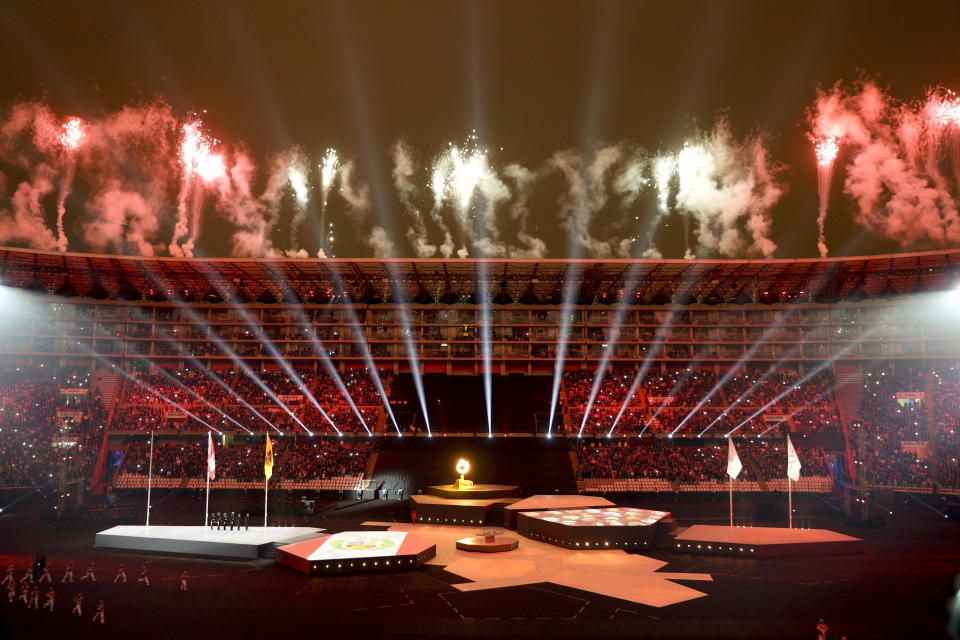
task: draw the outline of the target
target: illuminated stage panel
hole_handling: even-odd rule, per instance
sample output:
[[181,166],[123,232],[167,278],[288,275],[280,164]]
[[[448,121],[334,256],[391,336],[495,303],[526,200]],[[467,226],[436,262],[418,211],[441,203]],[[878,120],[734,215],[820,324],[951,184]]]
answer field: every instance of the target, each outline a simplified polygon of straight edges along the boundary
[[427,493],[435,496],[452,499],[482,499],[520,497],[520,486],[485,484],[479,484],[461,487],[455,484],[449,485],[431,486],[427,488]]
[[671,549],[687,553],[765,557],[805,555],[827,555],[853,553],[863,553],[863,540],[832,531],[821,529],[790,529],[782,527],[734,527],[714,525],[693,525],[675,536]]
[[497,524],[488,522],[496,504],[511,504],[520,498],[455,499],[445,498],[432,495],[412,495],[413,508],[417,514],[417,522],[433,524],[468,525]]
[[517,532],[528,537],[568,548],[583,550],[621,548],[626,549],[652,547],[658,532],[665,533],[672,523],[669,512],[623,507],[597,507],[599,508],[565,509],[521,512],[517,514]]
[[505,526],[516,529],[516,513],[524,511],[538,511],[556,509],[565,509],[595,507],[609,507],[616,506],[612,502],[602,497],[577,494],[548,494],[544,495],[535,495],[513,503],[505,507]]
[[436,556],[436,545],[431,541],[411,533],[391,531],[353,531],[315,538],[277,549],[277,561],[306,574],[324,574],[404,570],[418,567],[428,560]]
[[218,530],[200,526],[170,526],[156,525],[148,527],[140,525],[121,525],[99,532],[95,536],[95,547],[179,554],[243,558],[257,558],[268,548],[276,544],[289,544],[320,533],[323,529],[308,527],[253,527],[241,530]]

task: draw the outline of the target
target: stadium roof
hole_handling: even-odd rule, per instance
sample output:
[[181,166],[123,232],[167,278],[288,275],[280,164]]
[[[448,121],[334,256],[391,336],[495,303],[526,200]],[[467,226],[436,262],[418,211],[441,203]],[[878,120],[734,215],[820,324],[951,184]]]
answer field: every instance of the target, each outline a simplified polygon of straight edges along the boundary
[[733,303],[860,300],[947,289],[960,280],[960,250],[824,259],[718,260],[676,260],[396,259],[176,258],[45,252],[0,247],[0,284],[70,296],[155,300],[177,299],[217,301],[219,297],[268,303],[282,300],[308,302],[351,301],[365,303],[399,300],[397,290],[410,302],[471,302],[478,281],[484,282],[497,302],[558,303],[570,284],[576,288],[579,303],[612,302],[625,294],[637,303],[664,304],[671,302],[718,304]]

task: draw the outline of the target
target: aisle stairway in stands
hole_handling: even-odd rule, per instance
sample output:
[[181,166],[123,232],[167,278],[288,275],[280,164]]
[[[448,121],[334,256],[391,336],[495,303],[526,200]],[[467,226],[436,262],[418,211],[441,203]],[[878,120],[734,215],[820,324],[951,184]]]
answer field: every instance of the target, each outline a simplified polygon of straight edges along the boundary
[[559,492],[572,493],[576,491],[576,482],[566,439],[562,438],[500,437],[437,437],[432,438],[390,437],[383,438],[370,488],[382,488],[394,491],[400,487],[408,494],[435,485],[452,483],[456,478],[454,467],[460,458],[466,458],[472,465],[467,477],[476,483],[513,485],[520,486],[524,495]]

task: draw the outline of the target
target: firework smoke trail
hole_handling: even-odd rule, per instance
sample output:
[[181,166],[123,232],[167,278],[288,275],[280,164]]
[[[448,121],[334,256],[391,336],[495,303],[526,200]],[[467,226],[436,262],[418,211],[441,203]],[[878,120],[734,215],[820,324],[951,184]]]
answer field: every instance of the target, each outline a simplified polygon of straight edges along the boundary
[[[173,237],[169,246],[170,253],[175,256],[192,257],[194,244],[199,233],[200,217],[202,209],[202,184],[208,184],[226,177],[226,166],[223,156],[212,153],[212,148],[216,141],[209,138],[202,130],[200,120],[183,124],[179,158],[182,165],[182,182],[178,201],[177,216]],[[187,240],[183,245],[179,244],[185,236]]]
[[955,182],[960,188],[960,97],[955,92],[944,89],[936,89],[929,92],[924,110],[925,119],[929,133],[928,154],[934,155],[945,137],[948,142],[950,159]]
[[65,212],[65,202],[70,193],[75,172],[77,151],[86,135],[84,129],[82,121],[77,118],[72,118],[63,124],[60,139],[64,155],[64,169],[61,177],[57,200],[57,247],[60,252],[66,252],[68,243],[64,230],[63,223]]

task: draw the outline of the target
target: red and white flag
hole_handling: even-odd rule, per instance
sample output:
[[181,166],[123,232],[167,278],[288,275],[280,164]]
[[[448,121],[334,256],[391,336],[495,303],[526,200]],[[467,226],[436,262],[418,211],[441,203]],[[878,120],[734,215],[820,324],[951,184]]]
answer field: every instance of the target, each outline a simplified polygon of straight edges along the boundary
[[208,476],[210,480],[215,479],[215,456],[211,433],[208,431],[208,442],[207,465]]
[[729,446],[728,455],[727,473],[731,479],[736,479],[742,469],[742,464],[740,460],[731,437],[728,437]]

